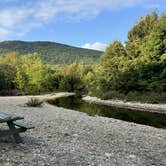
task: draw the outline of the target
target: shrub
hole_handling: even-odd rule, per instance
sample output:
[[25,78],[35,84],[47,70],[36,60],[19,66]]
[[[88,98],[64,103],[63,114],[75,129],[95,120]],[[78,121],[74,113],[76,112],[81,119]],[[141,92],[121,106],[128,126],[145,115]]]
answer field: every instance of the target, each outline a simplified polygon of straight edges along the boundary
[[126,94],[118,92],[119,91],[110,91],[106,93],[101,96],[101,98],[105,100],[110,99],[117,99],[127,101],[133,101],[145,103],[151,103],[155,104],[162,103],[166,103],[166,93],[164,92],[160,93],[154,92],[144,92],[132,91]]
[[38,100],[40,99],[34,98],[30,98],[30,100],[26,103],[25,104],[26,106],[31,107],[41,107],[43,103],[43,101]]
[[101,95],[101,99],[105,100],[110,99],[123,99],[124,101],[125,97],[125,94],[121,93],[117,91],[109,91]]

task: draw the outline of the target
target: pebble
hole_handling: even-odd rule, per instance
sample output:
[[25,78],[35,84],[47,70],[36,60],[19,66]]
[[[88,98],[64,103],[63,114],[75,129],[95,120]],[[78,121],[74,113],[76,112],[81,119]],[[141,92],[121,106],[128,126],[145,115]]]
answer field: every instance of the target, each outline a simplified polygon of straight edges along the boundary
[[[25,117],[25,121],[32,123],[36,128],[21,134],[25,143],[21,144],[16,144],[10,139],[0,139],[0,166],[51,166],[94,166],[94,165],[99,166],[138,166],[150,166],[154,165],[159,166],[165,166],[166,164],[165,156],[166,138],[166,130],[162,129],[159,129],[147,126],[135,124],[109,118],[99,117],[91,117],[84,113],[78,112],[72,110],[55,107],[46,103],[41,108],[29,108],[20,106],[27,102],[27,97],[22,96],[18,97],[0,97],[0,111],[15,113],[18,115]],[[3,127],[0,123],[0,128]]]

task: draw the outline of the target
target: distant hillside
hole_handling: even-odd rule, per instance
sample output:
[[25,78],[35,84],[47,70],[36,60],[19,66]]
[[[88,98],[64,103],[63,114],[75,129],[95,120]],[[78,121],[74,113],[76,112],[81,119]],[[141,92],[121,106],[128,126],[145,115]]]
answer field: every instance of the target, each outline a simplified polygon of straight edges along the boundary
[[95,63],[98,60],[102,53],[101,51],[98,51],[80,48],[74,47],[67,45],[62,44],[53,42],[40,42],[42,41],[34,42],[14,41],[2,41],[4,42],[0,42],[0,54],[2,54],[13,51],[19,52],[20,54],[24,54],[36,52],[40,53],[41,57],[46,63],[55,64],[69,64],[75,62],[79,62],[87,64]]

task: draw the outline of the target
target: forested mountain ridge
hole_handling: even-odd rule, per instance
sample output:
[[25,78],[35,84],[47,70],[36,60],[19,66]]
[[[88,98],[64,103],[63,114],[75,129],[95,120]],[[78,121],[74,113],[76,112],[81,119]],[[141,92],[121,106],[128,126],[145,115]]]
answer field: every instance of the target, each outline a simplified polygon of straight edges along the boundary
[[75,47],[58,43],[52,42],[39,41],[35,42],[15,41],[2,41],[4,42],[0,42],[0,54],[4,54],[8,52],[13,52],[13,51],[17,52],[22,55],[25,54],[32,53],[36,52],[40,54],[42,59],[47,63],[52,64],[70,64],[74,62],[82,63],[87,64],[95,63],[99,59],[102,54],[102,52],[101,51],[86,49]]

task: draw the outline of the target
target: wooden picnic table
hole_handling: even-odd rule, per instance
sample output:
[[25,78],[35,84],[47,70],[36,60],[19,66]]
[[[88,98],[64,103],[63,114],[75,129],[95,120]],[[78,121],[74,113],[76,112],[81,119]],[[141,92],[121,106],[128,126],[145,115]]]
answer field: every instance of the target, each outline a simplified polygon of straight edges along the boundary
[[25,118],[23,117],[12,114],[1,112],[0,113],[0,123],[7,123],[7,124],[9,128],[10,129],[6,129],[0,130],[0,137],[11,136],[11,134],[14,138],[16,143],[21,143],[22,141],[21,137],[20,137],[19,133],[24,132],[28,129],[34,128],[34,127],[28,124],[22,123],[24,122],[20,122],[17,120],[21,120]]

